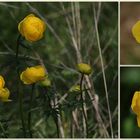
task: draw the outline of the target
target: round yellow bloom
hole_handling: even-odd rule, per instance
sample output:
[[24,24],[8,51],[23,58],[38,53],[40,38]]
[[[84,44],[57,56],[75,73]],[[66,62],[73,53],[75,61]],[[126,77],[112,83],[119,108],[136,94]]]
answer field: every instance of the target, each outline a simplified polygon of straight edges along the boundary
[[137,22],[135,22],[137,23],[133,25],[132,29],[132,33],[137,42],[140,43],[140,20]]
[[70,88],[70,92],[76,92],[80,91],[80,85],[75,85]]
[[18,29],[22,36],[24,36],[26,40],[33,42],[36,41],[40,40],[43,36],[43,34],[45,30],[46,26],[44,21],[32,14],[31,14],[27,16],[19,23],[18,28]]
[[134,113],[137,115],[137,119],[138,127],[140,127],[140,91],[136,91],[134,94],[132,101],[131,107]]
[[1,89],[0,90],[0,101],[7,102],[11,101],[9,98],[10,94],[9,90],[7,88],[3,88]]
[[3,77],[1,75],[0,78],[0,89],[1,89],[5,86],[5,82]]
[[87,64],[83,63],[80,63],[76,66],[78,67],[78,71],[82,73],[87,75],[91,74],[92,70],[91,66]]
[[46,74],[44,67],[40,65],[32,67],[29,67],[24,71],[20,74],[20,78],[23,82],[25,84],[31,84],[35,83],[44,79]]

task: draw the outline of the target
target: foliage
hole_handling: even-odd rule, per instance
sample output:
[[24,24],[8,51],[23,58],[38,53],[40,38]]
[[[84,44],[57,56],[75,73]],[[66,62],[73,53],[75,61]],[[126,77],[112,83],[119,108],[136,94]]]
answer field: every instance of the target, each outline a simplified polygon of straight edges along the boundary
[[[85,95],[85,99],[87,114],[88,136],[89,138],[102,137],[118,137],[118,87],[117,83],[118,63],[118,40],[117,36],[118,28],[118,7],[117,3],[104,2],[102,3],[85,2],[81,3],[75,2],[72,3],[68,2],[64,3],[52,2],[37,2],[39,3],[31,2],[19,2],[5,3],[0,3],[0,24],[1,28],[0,45],[0,74],[4,76],[6,82],[6,86],[10,90],[12,102],[4,103],[1,102],[0,117],[1,126],[0,129],[5,130],[0,132],[0,137],[17,138],[24,137],[19,112],[19,100],[18,87],[20,94],[23,94],[23,110],[26,129],[27,129],[27,117],[30,110],[32,114],[32,123],[31,121],[33,137],[38,138],[57,138],[59,133],[59,137],[73,137],[72,134],[76,138],[85,137],[83,131],[84,130],[83,121],[82,107],[84,104],[80,96],[81,92]],[[46,31],[43,38],[39,41],[30,43],[23,38],[23,45],[19,49],[18,61],[21,63],[17,64],[15,57],[17,38],[19,34],[17,27],[19,22],[30,13],[33,13],[43,19],[46,23]],[[38,64],[42,64],[46,67],[51,83],[51,87],[42,87],[39,82],[35,86],[33,97],[33,102],[31,110],[29,108],[30,95],[32,91],[32,87],[29,85],[25,85],[18,79],[17,70],[21,73],[26,67],[38,65]],[[93,70],[93,74],[83,78],[83,88],[79,91],[69,92],[70,88],[75,85],[80,84],[81,75],[76,68],[77,65],[81,59],[85,63],[90,64]],[[102,52],[101,56],[99,54],[99,45],[97,41],[97,33],[98,31],[94,23],[98,23],[100,42]],[[110,103],[111,120],[113,128],[112,134],[109,118],[109,111],[106,103]],[[72,112],[76,110],[78,111],[76,123],[72,117]],[[104,69],[106,77],[103,80],[103,69]],[[105,82],[108,88],[107,93],[105,91]],[[102,56],[104,65],[102,68],[101,57]],[[87,83],[86,79],[88,79],[91,87]],[[93,95],[93,99],[88,95]],[[76,124],[77,122],[80,127],[79,128]],[[77,53],[76,47],[78,47],[78,51]],[[108,96],[109,101],[106,100]],[[96,114],[99,113],[100,117]],[[96,104],[98,108],[95,108]]]

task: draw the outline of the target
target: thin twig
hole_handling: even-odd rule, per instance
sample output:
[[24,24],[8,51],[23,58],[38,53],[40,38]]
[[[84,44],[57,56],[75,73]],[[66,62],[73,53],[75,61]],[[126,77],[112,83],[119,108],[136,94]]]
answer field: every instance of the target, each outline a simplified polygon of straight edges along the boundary
[[[84,133],[84,138],[88,138],[88,125],[86,113],[84,107],[84,103],[85,103],[83,98],[82,87],[84,78],[84,74],[81,75],[80,88],[81,99],[82,105],[82,110],[85,122]],[[83,124],[84,124],[84,123],[83,122]]]
[[[78,62],[78,63],[82,62],[81,57],[80,50],[79,49],[75,38],[74,35],[72,28],[70,24],[70,22],[67,16],[65,16],[66,20],[69,30],[73,44],[74,49],[75,49]],[[65,8],[62,2],[61,5],[61,6],[64,11],[65,11]]]
[[31,111],[33,99],[33,94],[35,86],[35,84],[32,85],[32,90],[30,96],[30,103],[28,117],[28,126],[30,137],[31,139],[33,137],[32,133],[31,124],[31,118],[32,120],[31,116],[32,118],[31,113]]
[[95,7],[94,9],[94,17],[95,27],[97,40],[99,52],[101,62],[102,68],[103,77],[105,89],[107,104],[109,119],[110,126],[111,132],[111,136],[113,139],[113,132],[112,121],[110,107],[108,95],[108,91],[107,86],[105,73],[104,69],[104,65],[103,61],[101,48],[100,44],[100,40],[99,35],[97,22],[96,13]]

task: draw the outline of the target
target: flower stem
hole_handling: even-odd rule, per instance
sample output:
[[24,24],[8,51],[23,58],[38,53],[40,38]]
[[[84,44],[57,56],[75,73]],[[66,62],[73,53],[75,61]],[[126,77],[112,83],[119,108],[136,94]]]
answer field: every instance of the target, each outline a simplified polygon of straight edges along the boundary
[[26,132],[24,119],[23,114],[23,104],[22,103],[23,95],[21,91],[19,94],[19,104],[20,114],[22,125],[23,132],[25,139],[26,137]]
[[31,117],[31,111],[33,98],[33,93],[35,86],[35,84],[32,85],[32,90],[30,96],[30,103],[28,117],[28,126],[30,138],[34,137],[32,136],[31,123],[31,119],[32,115]]
[[82,104],[82,110],[85,121],[86,127],[86,136],[88,139],[88,126],[86,113],[84,109],[84,100],[82,90],[83,81],[84,77],[84,74],[81,75],[80,86],[80,92]]
[[21,36],[20,34],[17,39],[17,40],[16,53],[16,60],[18,60],[19,48]]
[[57,119],[53,117],[57,130],[57,138],[61,137],[59,135],[59,130],[58,119]]
[[[60,137],[59,134],[59,130],[58,119],[55,118],[57,117],[52,116],[55,124],[56,125],[57,133],[57,137],[59,138]],[[49,105],[50,109],[54,110],[53,109],[51,105],[51,100],[47,92],[47,96],[49,101]],[[54,106],[55,106],[55,105],[54,104]]]
[[71,128],[70,132],[71,138],[74,138],[74,134],[73,125],[73,117],[72,113],[73,111],[71,109],[71,124],[70,128],[71,126],[70,130]]
[[[23,96],[22,92],[19,93],[19,78],[18,79],[17,88],[17,92],[19,96],[19,105],[20,115],[22,126],[24,136],[26,139],[26,132],[25,125],[24,121],[23,112],[22,100]],[[16,53],[16,61],[18,67],[18,55],[19,51],[20,41],[21,35],[19,35],[17,39]],[[19,69],[17,66],[17,76],[19,77],[20,73],[19,75]]]

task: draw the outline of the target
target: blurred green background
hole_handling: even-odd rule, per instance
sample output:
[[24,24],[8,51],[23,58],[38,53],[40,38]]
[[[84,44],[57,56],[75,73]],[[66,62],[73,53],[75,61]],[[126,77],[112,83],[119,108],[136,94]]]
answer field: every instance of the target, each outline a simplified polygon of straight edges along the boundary
[[121,67],[120,72],[120,129],[120,134],[121,138],[139,138],[140,136],[140,129],[137,125],[136,115],[132,112],[131,107],[132,98],[135,92],[140,90],[140,69],[138,66],[137,68],[133,67],[132,68],[128,67],[127,68]]
[[[28,42],[24,42],[28,45],[31,45],[41,58],[47,69],[50,78],[56,90],[56,93],[61,97],[75,84],[79,82],[79,75],[76,69],[77,61],[76,54],[73,45],[69,29],[67,24],[66,17],[69,18],[70,24],[73,28],[72,15],[72,5],[74,5],[77,10],[76,3],[79,7],[80,11],[80,22],[77,28],[80,28],[81,54],[84,62],[91,64],[94,71],[90,78],[97,94],[99,97],[99,107],[106,129],[110,135],[109,121],[103,79],[97,43],[94,20],[94,14],[93,9],[95,9],[99,19],[98,21],[99,33],[105,72],[108,89],[108,93],[111,111],[113,130],[113,136],[118,138],[118,84],[117,80],[118,74],[118,2],[103,2],[99,3],[89,2],[73,3],[67,2],[63,3],[59,2],[24,2],[0,2],[0,26],[1,30],[0,41],[0,74],[4,76],[6,82],[6,86],[10,89],[11,94],[10,98],[14,101],[7,103],[0,103],[0,119],[7,133],[8,137],[12,138],[17,137],[23,137],[20,124],[19,113],[17,89],[16,64],[15,58],[16,42],[19,33],[17,27],[19,22],[26,16],[31,13],[33,13],[45,20],[47,27],[43,39],[37,42],[32,44]],[[35,92],[37,98],[34,102],[33,106],[34,110],[33,115],[33,119],[34,137],[41,138],[45,137],[48,138],[57,138],[55,125],[51,117],[48,118],[46,111],[47,107],[44,103],[40,92],[42,92],[38,85]],[[34,54],[32,51],[21,47],[19,57],[22,64],[20,67],[21,71],[27,67],[39,64],[38,58]],[[95,113],[91,110],[92,106],[89,101],[88,122],[90,129],[90,137],[101,137],[98,132],[96,121],[94,118]],[[21,83],[20,86],[20,92],[24,92],[24,115],[26,120],[28,108],[28,101],[31,90],[31,86],[26,86]],[[70,137],[69,130],[70,122],[69,107],[65,107],[63,111],[63,117],[62,121],[66,137]],[[0,137],[4,137],[1,131],[0,132]],[[63,10],[63,6],[65,7],[65,11]],[[72,28],[73,31],[78,30]],[[55,92],[49,91],[53,94]],[[80,137],[78,134],[76,137]]]

